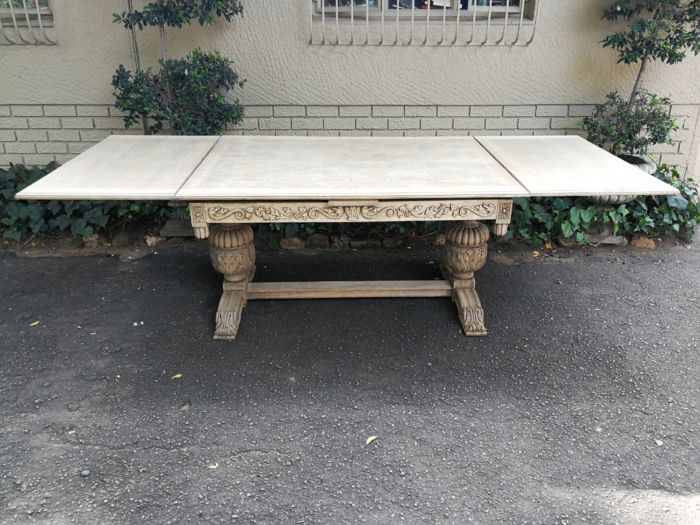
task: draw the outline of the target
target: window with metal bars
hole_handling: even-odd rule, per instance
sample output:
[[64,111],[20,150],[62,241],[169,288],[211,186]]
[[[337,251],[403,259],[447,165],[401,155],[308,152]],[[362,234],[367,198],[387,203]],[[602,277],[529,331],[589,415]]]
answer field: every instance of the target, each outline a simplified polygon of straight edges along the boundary
[[[372,0],[314,0],[317,14],[324,14],[335,17],[336,12],[342,17],[347,18],[351,13],[360,18],[368,15],[372,17],[380,17],[382,12],[394,12],[398,9],[405,12],[399,15],[405,18],[412,16],[426,17],[429,12],[438,17],[445,11],[448,18],[456,18],[458,10],[461,14],[476,12],[478,18],[482,18],[491,12],[492,16],[503,16],[507,11],[512,15],[518,15],[529,0]],[[526,8],[525,15],[529,14]],[[529,2],[534,5],[534,0]],[[411,11],[416,11],[412,15]]]
[[311,0],[311,43],[337,45],[528,45],[534,38],[539,0]]
[[53,16],[49,0],[0,0],[0,44],[42,44],[51,45],[56,43],[47,34],[46,28],[53,25]]

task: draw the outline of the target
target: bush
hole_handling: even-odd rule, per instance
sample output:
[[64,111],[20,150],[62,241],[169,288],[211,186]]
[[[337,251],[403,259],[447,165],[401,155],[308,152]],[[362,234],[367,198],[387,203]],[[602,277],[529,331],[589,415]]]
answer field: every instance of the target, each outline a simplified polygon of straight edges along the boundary
[[676,128],[674,119],[665,111],[664,106],[670,104],[670,99],[654,96],[641,88],[648,65],[656,60],[669,64],[680,63],[689,52],[700,53],[700,3],[696,0],[616,0],[603,10],[603,18],[613,22],[627,20],[627,28],[607,36],[602,42],[603,46],[617,50],[619,63],[639,65],[634,85],[630,94],[625,101],[616,93],[609,94],[606,103],[597,107],[595,114],[584,121],[584,129],[589,132],[589,139],[600,146],[609,148],[613,154],[645,155],[650,145],[670,143],[670,132]]
[[697,187],[692,179],[682,179],[674,168],[662,164],[657,173],[657,177],[679,189],[681,196],[650,196],[640,197],[629,203],[613,207],[599,207],[579,198],[549,198],[531,199],[521,198],[515,199],[511,227],[507,236],[522,239],[536,246],[550,241],[560,235],[583,242],[585,233],[596,229],[600,231],[606,226],[610,226],[615,234],[668,235],[676,235],[686,241],[691,242],[697,225],[700,220],[700,210]]
[[605,104],[597,106],[593,116],[584,118],[583,128],[588,134],[588,140],[618,156],[623,154],[638,155],[645,155],[648,151],[649,147],[656,144],[672,144],[671,133],[677,129],[676,121],[669,113],[667,107],[672,102],[667,98],[661,98],[642,90],[631,105],[616,92],[608,95]]
[[104,231],[111,227],[140,220],[152,220],[158,222],[178,216],[178,211],[160,202],[90,201],[14,201],[15,194],[38,180],[57,167],[54,162],[44,167],[34,167],[30,168],[20,165],[13,165],[8,169],[0,169],[0,232],[3,238],[17,240],[27,235],[38,236],[49,234],[60,234],[68,232],[85,237]]
[[231,102],[227,101],[225,93],[243,84],[231,66],[231,61],[216,52],[206,53],[195,49],[183,59],[160,60],[161,70],[154,74],[149,70],[132,73],[120,65],[113,78],[112,84],[115,89],[116,107],[126,113],[124,120],[127,128],[147,121],[146,134],[154,134],[162,130],[165,122],[169,122],[173,133],[180,135],[215,135],[224,130],[226,125],[239,123],[243,116],[243,109],[237,99]]
[[[218,18],[229,22],[242,13],[243,7],[239,0],[160,0],[146,3],[140,11],[131,9],[121,14],[114,14],[114,20],[133,32],[136,72],[130,72],[121,64],[113,77],[112,84],[115,89],[116,107],[127,113],[124,119],[127,128],[141,123],[146,134],[154,134],[164,129],[164,122],[170,122],[170,128],[175,134],[188,135],[213,135],[221,133],[227,124],[238,124],[243,116],[243,109],[238,100],[226,100],[226,94],[237,87],[243,87],[243,82],[232,68],[232,62],[217,52],[192,51],[184,59],[170,59],[166,42],[166,28],[180,28],[196,20],[201,26],[211,26]],[[159,29],[161,51],[160,70],[156,72],[140,71],[140,61],[134,33],[135,29],[143,30],[148,27],[155,27]]]

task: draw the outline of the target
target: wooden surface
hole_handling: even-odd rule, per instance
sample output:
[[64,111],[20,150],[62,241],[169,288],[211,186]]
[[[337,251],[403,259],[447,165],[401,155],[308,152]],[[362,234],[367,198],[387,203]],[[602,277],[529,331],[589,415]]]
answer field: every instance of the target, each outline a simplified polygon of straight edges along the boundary
[[527,192],[472,137],[302,137],[224,136],[178,193],[175,199],[188,201],[209,200],[307,200],[462,198],[527,196]]
[[616,194],[674,194],[676,190],[578,137],[399,137],[249,137],[243,136],[201,137],[118,135],[109,137],[18,194],[18,199],[85,199],[215,201],[343,201],[343,207],[352,206],[354,201],[376,202],[390,200],[427,200],[509,198],[521,196],[582,196]]
[[479,137],[475,137],[528,191],[531,196],[589,196],[614,194],[618,195],[677,194],[676,190],[663,182],[577,136],[557,136]]
[[18,194],[17,199],[74,199],[111,200],[172,199],[176,192],[192,173],[219,138],[210,136],[192,137],[117,135],[107,138]]
[[304,282],[252,282],[248,284],[247,293],[247,298],[251,300],[258,299],[313,299],[336,298],[379,298],[402,297],[450,297],[452,293],[452,286],[447,280],[412,280],[410,281],[326,281]]

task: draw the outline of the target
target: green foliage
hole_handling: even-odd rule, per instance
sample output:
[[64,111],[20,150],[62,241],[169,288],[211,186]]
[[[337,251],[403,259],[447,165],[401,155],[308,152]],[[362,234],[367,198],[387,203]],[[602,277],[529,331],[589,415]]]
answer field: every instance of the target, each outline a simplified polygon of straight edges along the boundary
[[[522,239],[533,245],[541,245],[561,235],[584,242],[584,233],[609,225],[615,234],[675,235],[690,242],[700,219],[697,185],[690,179],[682,180],[676,170],[665,165],[660,167],[656,176],[679,189],[681,195],[641,197],[630,203],[614,207],[597,207],[582,199],[566,198],[514,199],[513,218],[508,236]],[[143,220],[157,222],[172,218],[181,218],[181,213],[160,202],[96,201],[14,201],[15,194],[44,176],[57,166],[54,162],[43,168],[14,165],[7,170],[0,168],[0,234],[3,238],[18,240],[29,235],[36,236],[67,233],[84,236],[105,231],[117,225]],[[269,225],[273,229],[285,229],[285,235],[322,233],[383,238],[395,236],[427,236],[441,230],[445,225],[439,222],[417,223],[407,223]]]
[[604,10],[604,18],[613,21],[624,19],[629,21],[627,30],[613,33],[603,40],[603,46],[615,49],[619,55],[619,62],[627,64],[636,63],[646,58],[672,64],[682,61],[689,50],[696,54],[700,53],[700,3],[696,0],[616,0],[610,7]]
[[616,92],[608,95],[606,104],[597,107],[595,114],[584,121],[584,127],[589,133],[589,140],[601,146],[606,146],[615,154],[645,154],[651,145],[670,142],[670,133],[675,127],[675,121],[662,107],[669,104],[671,100],[652,95],[640,88],[648,62],[657,60],[670,64],[681,62],[689,52],[700,53],[700,0],[615,0],[603,13],[603,18],[611,21],[626,20],[628,24],[626,30],[613,33],[602,41],[603,46],[617,50],[619,63],[640,64],[636,82],[626,103]]
[[141,30],[146,26],[171,27],[179,28],[195,19],[200,25],[211,25],[217,18],[222,17],[227,21],[231,21],[235,15],[242,13],[243,8],[239,0],[160,0],[155,2],[150,2],[144,6],[143,10],[130,13],[114,14],[114,22],[121,23],[128,29],[137,28]]
[[136,125],[144,119],[148,122],[146,132],[152,134],[163,130],[165,122],[169,122],[173,133],[181,135],[210,135],[220,133],[226,125],[239,123],[243,116],[243,109],[237,99],[230,103],[226,98],[225,93],[244,84],[231,66],[231,61],[216,52],[206,53],[195,49],[183,59],[172,59],[160,62],[161,70],[155,74],[149,70],[132,73],[120,65],[111,83],[115,89],[116,107],[126,113],[124,120],[127,128]]
[[57,167],[54,162],[44,167],[34,167],[30,168],[20,165],[12,165],[8,170],[0,169],[0,232],[3,238],[17,240],[28,235],[38,236],[46,234],[58,234],[67,232],[85,237],[105,230],[115,225],[142,220],[160,221],[177,216],[177,212],[158,202],[94,201],[14,201],[15,194],[38,180]]
[[627,154],[636,155],[645,155],[648,151],[649,147],[656,144],[672,144],[671,133],[677,129],[676,121],[669,113],[667,107],[671,102],[668,98],[658,97],[642,89],[631,106],[616,92],[608,95],[606,103],[597,106],[593,116],[584,118],[583,128],[588,134],[588,140],[599,146],[607,149],[615,155]]
[[508,236],[523,239],[534,245],[540,245],[561,235],[567,238],[574,238],[580,242],[584,242],[584,233],[591,231],[599,231],[607,225],[611,227],[614,234],[677,235],[688,242],[692,241],[694,233],[700,219],[700,209],[697,186],[692,179],[682,180],[675,168],[663,165],[655,176],[679,189],[679,196],[655,196],[639,197],[630,203],[612,207],[598,207],[582,199],[557,197],[553,198],[528,199],[524,198],[515,199],[511,227]]

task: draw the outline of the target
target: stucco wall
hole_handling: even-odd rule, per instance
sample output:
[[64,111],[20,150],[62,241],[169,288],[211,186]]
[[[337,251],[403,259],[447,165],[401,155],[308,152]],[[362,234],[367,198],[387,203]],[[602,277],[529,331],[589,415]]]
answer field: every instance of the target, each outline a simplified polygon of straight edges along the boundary
[[[233,59],[239,72],[248,81],[240,96],[244,104],[310,106],[432,105],[436,106],[585,105],[601,101],[610,90],[630,91],[635,69],[616,64],[616,55],[597,44],[613,28],[600,18],[601,10],[610,0],[542,0],[537,36],[529,47],[334,47],[308,44],[308,4],[306,0],[247,0],[245,16],[232,24],[219,24],[211,28],[192,27],[168,33],[171,54],[177,57],[193,47],[216,48]],[[113,100],[110,79],[118,63],[131,64],[127,32],[111,22],[111,13],[124,10],[124,0],[63,0],[54,2],[56,46],[0,46],[0,105],[107,105]],[[672,97],[675,103],[693,108],[700,103],[700,58],[692,57],[673,67],[655,63],[649,70],[647,88]],[[698,165],[697,112],[691,128],[685,129],[682,164]],[[143,64],[153,63],[159,56],[156,31],[148,30],[139,35]]]

